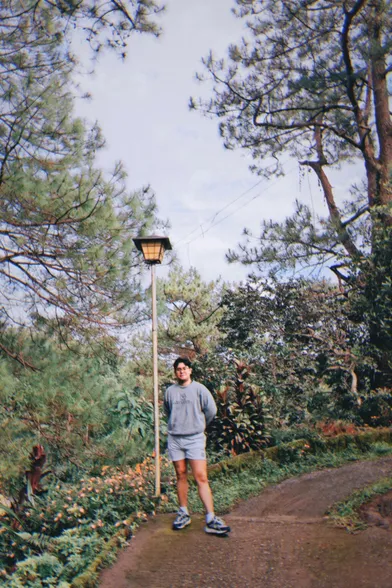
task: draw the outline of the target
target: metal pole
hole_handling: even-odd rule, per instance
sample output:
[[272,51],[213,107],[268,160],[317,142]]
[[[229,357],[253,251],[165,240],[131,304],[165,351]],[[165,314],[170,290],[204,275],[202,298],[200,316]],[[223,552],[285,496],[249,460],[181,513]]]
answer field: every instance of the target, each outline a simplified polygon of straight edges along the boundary
[[156,287],[155,264],[151,264],[152,306],[152,333],[153,355],[153,376],[154,398],[154,422],[155,444],[155,496],[159,497],[161,492],[160,473],[160,451],[159,428],[159,415],[158,392],[158,356],[157,333],[157,319],[156,296]]

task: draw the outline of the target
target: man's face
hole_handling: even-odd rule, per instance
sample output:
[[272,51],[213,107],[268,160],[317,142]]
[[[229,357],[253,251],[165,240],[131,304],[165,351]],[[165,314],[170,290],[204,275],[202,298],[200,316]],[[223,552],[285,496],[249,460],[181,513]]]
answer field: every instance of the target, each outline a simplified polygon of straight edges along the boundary
[[183,363],[181,363],[183,362],[179,363],[175,370],[175,374],[177,379],[179,383],[184,384],[190,383],[191,379],[192,369],[187,366]]

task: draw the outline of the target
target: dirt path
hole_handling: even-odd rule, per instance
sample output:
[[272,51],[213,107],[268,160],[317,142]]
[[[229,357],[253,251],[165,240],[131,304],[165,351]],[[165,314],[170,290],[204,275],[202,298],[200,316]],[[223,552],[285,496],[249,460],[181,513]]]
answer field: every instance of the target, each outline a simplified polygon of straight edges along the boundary
[[356,462],[337,469],[330,469],[307,474],[266,489],[262,494],[238,505],[225,519],[233,527],[229,538],[210,537],[203,532],[204,522],[202,516],[194,516],[191,525],[179,533],[171,530],[172,515],[161,515],[149,521],[137,533],[130,546],[121,553],[115,565],[102,573],[100,588],[178,588],[182,587],[275,588],[392,588],[392,529],[373,527],[353,535],[329,525],[324,516],[325,510],[335,502],[344,499],[354,491],[392,473],[392,457],[374,461]]

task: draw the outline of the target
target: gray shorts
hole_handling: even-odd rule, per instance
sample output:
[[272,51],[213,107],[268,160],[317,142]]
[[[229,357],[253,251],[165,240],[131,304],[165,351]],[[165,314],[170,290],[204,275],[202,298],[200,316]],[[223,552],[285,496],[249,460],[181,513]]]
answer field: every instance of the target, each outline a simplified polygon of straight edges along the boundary
[[206,437],[204,432],[191,435],[186,435],[182,436],[178,435],[172,435],[168,434],[168,450],[170,461],[177,461],[185,459],[198,460],[206,460],[206,454],[205,450],[206,444]]

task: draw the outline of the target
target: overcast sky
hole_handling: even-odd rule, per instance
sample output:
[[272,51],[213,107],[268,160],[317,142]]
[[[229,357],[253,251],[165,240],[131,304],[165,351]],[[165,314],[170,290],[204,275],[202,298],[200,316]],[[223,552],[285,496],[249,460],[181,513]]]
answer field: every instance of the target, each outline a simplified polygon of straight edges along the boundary
[[[77,113],[100,124],[108,145],[98,162],[109,170],[115,161],[122,160],[129,175],[128,186],[133,190],[149,183],[155,192],[161,218],[167,218],[171,224],[169,236],[181,263],[186,269],[193,265],[206,281],[221,277],[228,281],[237,281],[245,278],[249,270],[238,264],[226,264],[225,253],[240,241],[243,228],[248,226],[257,234],[261,219],[282,219],[292,212],[294,199],[299,198],[313,207],[315,214],[326,212],[319,188],[311,176],[300,183],[298,164],[292,161],[285,163],[286,177],[263,181],[248,170],[250,159],[244,152],[225,150],[219,137],[217,120],[209,120],[188,109],[188,97],[208,94],[208,87],[195,81],[195,72],[202,70],[201,59],[211,49],[219,56],[224,56],[229,44],[241,39],[243,23],[232,15],[233,0],[166,0],[167,10],[160,20],[164,33],[157,39],[144,35],[132,37],[125,62],[112,55],[106,55],[98,62],[94,75],[83,79],[83,88],[91,92],[94,98],[88,102],[77,102]],[[335,177],[335,186],[342,195],[351,181],[347,173]]]

